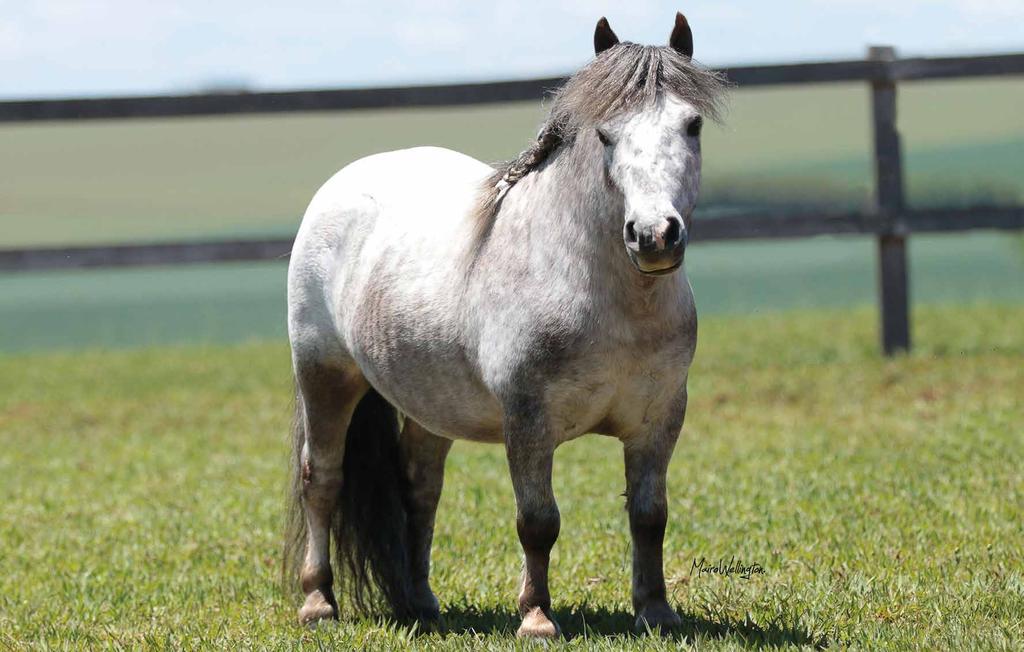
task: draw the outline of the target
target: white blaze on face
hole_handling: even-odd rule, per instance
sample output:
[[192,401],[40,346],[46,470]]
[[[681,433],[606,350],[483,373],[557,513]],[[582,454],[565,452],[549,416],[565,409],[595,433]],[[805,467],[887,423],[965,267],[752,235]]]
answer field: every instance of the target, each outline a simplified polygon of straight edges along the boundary
[[673,96],[660,95],[655,103],[643,111],[614,119],[600,128],[612,143],[605,148],[606,163],[610,177],[625,197],[625,220],[634,220],[639,224],[673,215],[682,219],[688,229],[690,216],[696,204],[700,184],[701,158],[700,137],[688,134],[688,127],[700,115],[693,106]]

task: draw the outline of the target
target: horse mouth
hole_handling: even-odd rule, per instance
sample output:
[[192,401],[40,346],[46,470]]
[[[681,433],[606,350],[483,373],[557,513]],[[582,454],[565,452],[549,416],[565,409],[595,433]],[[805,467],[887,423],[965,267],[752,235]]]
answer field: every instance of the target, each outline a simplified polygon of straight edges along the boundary
[[682,267],[684,259],[683,247],[677,252],[659,252],[655,255],[638,253],[627,248],[630,260],[641,274],[648,276],[661,276],[671,274]]

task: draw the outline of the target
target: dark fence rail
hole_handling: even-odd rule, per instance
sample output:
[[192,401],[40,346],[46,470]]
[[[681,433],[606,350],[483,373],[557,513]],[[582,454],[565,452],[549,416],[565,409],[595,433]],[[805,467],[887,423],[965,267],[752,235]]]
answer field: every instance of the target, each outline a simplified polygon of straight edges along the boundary
[[[898,59],[891,47],[870,48],[865,60],[722,68],[722,72],[739,87],[847,82],[865,82],[870,84],[876,178],[875,207],[864,213],[821,213],[814,215],[762,212],[699,221],[695,226],[694,241],[808,237],[822,235],[872,235],[877,238],[882,347],[887,354],[910,348],[909,297],[906,240],[909,233],[961,231],[976,229],[1024,229],[1024,206],[959,208],[916,210],[905,207],[901,144],[896,122],[896,91],[898,82],[986,76],[1024,75],[1024,53],[985,56]],[[564,81],[563,76],[538,79],[487,83],[360,89],[225,93],[167,96],[0,101],[0,122],[141,118],[464,105],[537,100]],[[0,271],[26,271],[284,259],[292,247],[290,238],[228,241],[162,243],[0,250]]]
[[[293,238],[267,238],[210,242],[185,242],[8,249],[0,249],[0,272],[20,272],[117,267],[136,267],[243,261],[287,260],[293,242]],[[879,235],[890,232],[892,226],[874,214],[850,212],[846,213],[795,215],[785,213],[761,212],[694,221],[692,239],[693,243],[755,239],[781,239],[833,235]],[[1024,230],[1024,207],[997,208],[976,207],[960,209],[913,210],[903,214],[897,229],[904,233],[948,232],[968,229]]]
[[[355,89],[221,93],[103,98],[24,100],[0,102],[0,122],[50,120],[108,119],[237,114],[444,106],[538,100],[547,91],[560,85],[565,77],[551,77],[538,79],[482,83]],[[975,57],[914,58],[890,61],[858,60],[723,68],[722,72],[740,87],[863,81],[869,82],[905,81],[962,77],[1016,75],[1024,74],[1024,53]]]

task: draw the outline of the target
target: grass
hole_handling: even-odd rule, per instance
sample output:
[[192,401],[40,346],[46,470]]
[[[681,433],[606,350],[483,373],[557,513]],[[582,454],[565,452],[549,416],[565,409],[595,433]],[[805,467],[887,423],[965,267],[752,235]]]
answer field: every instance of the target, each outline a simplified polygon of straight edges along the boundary
[[[555,486],[564,521],[551,568],[555,607],[569,638],[553,648],[640,649],[733,649],[764,646],[822,648],[1019,649],[1024,643],[1024,411],[1020,390],[1024,383],[1024,308],[982,304],[960,308],[917,308],[915,353],[887,361],[876,355],[875,314],[867,309],[705,317],[691,383],[691,409],[670,470],[671,519],[665,548],[671,599],[685,618],[683,630],[670,638],[630,635],[627,538],[620,447],[611,439],[588,437],[566,445],[556,456]],[[14,355],[0,361],[0,647],[160,649],[382,649],[413,645],[427,649],[518,648],[512,610],[519,559],[510,486],[501,448],[459,443],[453,449],[439,515],[433,578],[448,622],[446,632],[424,636],[381,622],[350,620],[311,633],[294,625],[295,596],[283,596],[276,585],[290,391],[287,348],[279,343]],[[732,558],[766,569],[749,579],[690,573],[694,559]]]

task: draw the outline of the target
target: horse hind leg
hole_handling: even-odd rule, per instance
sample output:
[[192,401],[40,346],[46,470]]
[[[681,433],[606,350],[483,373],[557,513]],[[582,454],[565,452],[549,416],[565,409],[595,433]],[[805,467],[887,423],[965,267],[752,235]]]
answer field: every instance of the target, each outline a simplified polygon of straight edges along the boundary
[[436,623],[440,618],[439,603],[429,584],[430,558],[436,512],[443,485],[445,460],[452,444],[451,440],[435,435],[410,418],[406,418],[400,441],[401,460],[407,483],[408,542],[412,593],[411,598],[415,616],[422,624]]
[[[338,618],[338,604],[333,591],[333,574],[330,562],[330,543],[332,522],[337,511],[342,485],[342,471],[348,427],[357,404],[368,388],[368,384],[354,365],[348,367],[296,360],[295,369],[298,392],[296,446],[296,497],[302,517],[295,526],[305,533],[305,550],[297,551],[301,556],[298,573],[305,600],[297,615],[301,624],[314,625],[321,620]],[[301,534],[292,537],[296,540],[302,540]]]

